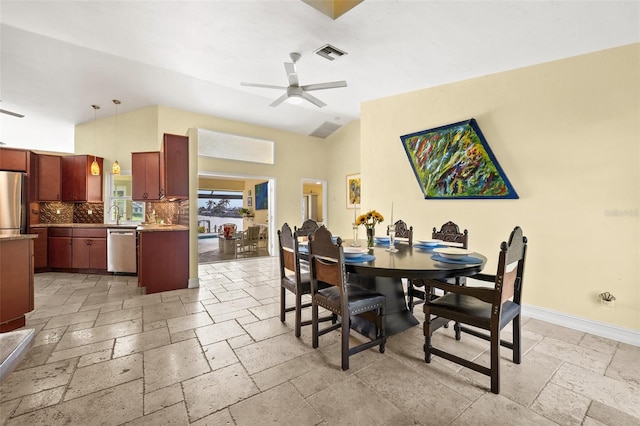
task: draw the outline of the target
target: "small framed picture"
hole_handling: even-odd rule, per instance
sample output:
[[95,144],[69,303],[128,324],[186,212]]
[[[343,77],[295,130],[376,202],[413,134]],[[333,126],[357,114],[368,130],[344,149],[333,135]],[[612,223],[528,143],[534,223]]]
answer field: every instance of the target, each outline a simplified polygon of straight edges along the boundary
[[346,175],[346,200],[347,208],[355,208],[360,206],[361,184],[361,175],[359,174]]
[[248,197],[247,202],[247,204],[249,207],[252,206],[252,197]]
[[251,196],[252,194],[252,192],[249,188],[248,192],[248,196]]

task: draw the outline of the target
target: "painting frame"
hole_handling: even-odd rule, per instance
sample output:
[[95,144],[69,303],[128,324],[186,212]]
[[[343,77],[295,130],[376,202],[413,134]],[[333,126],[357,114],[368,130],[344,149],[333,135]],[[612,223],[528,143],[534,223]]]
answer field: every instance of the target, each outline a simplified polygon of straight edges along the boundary
[[265,180],[265,182],[255,185],[255,210],[268,210],[268,186],[269,182]]
[[252,197],[248,197],[247,200],[247,205],[248,207],[252,207]]
[[359,208],[361,203],[361,173],[346,175],[346,205],[348,209]]
[[519,197],[496,158],[475,119],[467,120],[409,134],[400,137],[411,167],[425,199],[518,199]]

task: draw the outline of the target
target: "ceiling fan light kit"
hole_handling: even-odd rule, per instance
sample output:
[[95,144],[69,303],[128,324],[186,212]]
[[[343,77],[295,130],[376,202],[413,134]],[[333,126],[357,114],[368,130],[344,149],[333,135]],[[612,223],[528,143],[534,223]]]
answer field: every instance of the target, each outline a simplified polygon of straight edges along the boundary
[[287,87],[257,83],[253,83],[241,82],[240,84],[244,86],[285,90],[286,92],[269,105],[275,107],[286,101],[292,104],[299,104],[305,100],[319,107],[323,107],[327,105],[319,99],[309,94],[308,91],[323,90],[342,87],[347,87],[346,81],[338,81],[312,84],[300,86],[295,64],[301,57],[301,53],[293,52],[289,54],[292,62],[285,62],[284,65],[289,85]]

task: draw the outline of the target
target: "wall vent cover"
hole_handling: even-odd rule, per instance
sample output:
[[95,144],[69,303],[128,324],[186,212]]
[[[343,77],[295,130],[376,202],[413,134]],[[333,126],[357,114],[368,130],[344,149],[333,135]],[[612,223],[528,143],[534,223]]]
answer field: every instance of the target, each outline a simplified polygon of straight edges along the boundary
[[321,138],[326,138],[342,126],[338,124],[326,121],[322,124],[309,135],[310,136]]
[[329,44],[328,44],[316,50],[315,53],[327,59],[332,61],[336,58],[347,54],[346,52],[339,49]]

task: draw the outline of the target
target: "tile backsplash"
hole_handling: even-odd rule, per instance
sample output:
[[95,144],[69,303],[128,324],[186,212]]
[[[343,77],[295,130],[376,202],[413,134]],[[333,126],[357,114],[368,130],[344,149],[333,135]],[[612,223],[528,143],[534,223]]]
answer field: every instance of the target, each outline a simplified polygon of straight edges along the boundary
[[103,203],[78,203],[56,202],[42,202],[39,206],[39,223],[46,223],[56,224],[69,223],[104,223],[104,208]]

